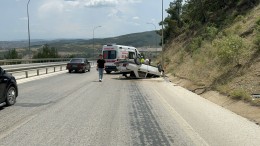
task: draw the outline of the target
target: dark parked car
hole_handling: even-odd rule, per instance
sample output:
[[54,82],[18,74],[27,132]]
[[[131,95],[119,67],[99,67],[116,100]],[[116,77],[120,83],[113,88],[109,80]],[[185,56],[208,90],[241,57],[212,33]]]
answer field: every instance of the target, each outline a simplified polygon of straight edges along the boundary
[[9,106],[15,104],[16,100],[16,98],[18,95],[18,89],[17,85],[16,80],[13,76],[9,74],[4,70],[0,67],[0,106],[7,105]]
[[85,58],[74,58],[72,59],[71,59],[69,63],[67,65],[67,69],[69,72],[70,73],[74,70],[75,72],[79,72],[80,71],[84,73],[87,71],[90,71],[91,67],[89,61]]

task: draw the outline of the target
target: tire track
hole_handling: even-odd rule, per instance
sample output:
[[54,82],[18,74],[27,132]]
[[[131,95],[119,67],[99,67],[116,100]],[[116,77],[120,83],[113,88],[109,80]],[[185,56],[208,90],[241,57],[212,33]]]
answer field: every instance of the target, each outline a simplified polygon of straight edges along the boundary
[[162,146],[160,145],[168,146],[172,145],[174,141],[172,139],[170,140],[168,139],[166,134],[165,134],[160,126],[157,121],[156,118],[153,113],[150,105],[146,98],[142,93],[135,82],[131,82],[129,89],[129,94],[131,99],[132,105],[132,112],[130,113],[131,125],[132,133],[133,145],[145,145]]

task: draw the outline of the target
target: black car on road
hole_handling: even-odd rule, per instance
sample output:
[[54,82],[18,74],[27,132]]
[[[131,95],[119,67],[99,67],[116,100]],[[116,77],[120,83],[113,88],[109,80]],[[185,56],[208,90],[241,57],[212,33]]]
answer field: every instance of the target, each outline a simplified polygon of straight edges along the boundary
[[15,77],[14,77],[6,72],[5,70],[0,67],[0,106],[8,105],[9,106],[15,104],[17,96],[18,96],[18,90],[17,83]]
[[68,64],[67,63],[67,67],[66,67],[70,74],[73,70],[76,72],[80,72],[78,71],[85,73],[86,71],[90,71],[91,67],[90,63],[89,62],[86,58],[72,58]]

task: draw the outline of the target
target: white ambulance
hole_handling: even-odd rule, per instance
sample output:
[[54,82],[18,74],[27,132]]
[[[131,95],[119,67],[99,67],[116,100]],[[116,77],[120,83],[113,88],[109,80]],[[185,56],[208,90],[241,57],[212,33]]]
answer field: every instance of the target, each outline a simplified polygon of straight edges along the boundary
[[122,61],[123,61],[127,59],[129,61],[133,61],[134,63],[135,58],[136,58],[141,55],[140,54],[138,50],[135,47],[127,46],[113,44],[111,45],[104,45],[102,49],[103,58],[104,58],[106,62],[105,66],[105,70],[108,74],[112,72],[113,71],[118,71],[118,69],[115,63],[115,62]]

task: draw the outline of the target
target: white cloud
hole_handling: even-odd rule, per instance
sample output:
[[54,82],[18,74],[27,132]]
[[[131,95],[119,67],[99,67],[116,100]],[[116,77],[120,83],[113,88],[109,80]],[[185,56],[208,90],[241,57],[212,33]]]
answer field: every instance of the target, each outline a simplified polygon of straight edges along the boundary
[[156,19],[154,18],[151,19],[152,22],[156,22]]
[[[93,27],[101,25],[102,27],[95,32],[95,36],[99,37],[112,36],[116,36],[129,33],[139,32],[150,29],[153,29],[153,27],[145,24],[148,22],[154,23],[159,28],[158,22],[161,20],[161,0],[87,0],[31,0],[29,8],[30,14],[30,25],[32,38],[70,38],[74,37],[81,38],[91,38],[92,36]],[[8,30],[25,30],[25,33],[13,33],[10,37],[5,35],[0,36],[0,39],[6,40],[12,37],[15,38],[19,37],[23,38],[23,37],[27,38],[27,34],[26,32],[27,28],[26,5],[29,0],[1,0],[1,7],[0,11],[2,15],[3,22],[1,25],[0,32],[9,34]],[[164,0],[166,10],[171,0]],[[16,11],[9,11],[11,6]],[[166,12],[164,16],[167,16]]]
[[133,3],[141,3],[143,1],[141,0],[126,0],[126,2]]
[[[101,25],[105,28],[110,28],[108,29],[103,29],[101,37],[107,34],[116,35],[111,33],[122,31],[125,32],[129,31],[129,29],[126,30],[125,27],[140,26],[139,22],[135,22],[140,20],[140,17],[136,16],[136,10],[132,8],[138,3],[142,1],[139,0],[44,0],[41,5],[38,9],[38,18],[37,23],[42,25],[35,27],[35,29],[40,28],[45,32],[49,32],[49,35],[52,36],[60,35],[64,36],[71,34],[71,36],[82,36],[89,37],[88,32],[93,30],[89,30],[86,28]],[[88,27],[82,25],[82,23],[89,25]],[[100,9],[91,9],[92,8],[98,8]],[[107,23],[103,24],[105,20]],[[125,26],[124,29],[120,27]],[[98,13],[94,15],[93,13]],[[95,22],[92,21],[95,20]]]
[[131,23],[135,26],[140,26],[142,24],[134,22],[133,22]]
[[135,20],[137,20],[141,19],[137,16],[136,16],[131,19]]
[[28,18],[26,17],[23,17],[19,18],[19,20],[24,21],[26,20],[27,22]]
[[64,0],[64,2],[69,3],[70,3],[75,6],[79,6],[92,7],[113,7],[123,3],[129,3],[127,4],[135,3],[139,3],[143,1],[141,0]]
[[89,0],[85,2],[84,6],[89,7],[112,7],[117,5],[118,3],[119,5],[119,1],[117,0]]
[[49,0],[48,2],[43,4],[39,9],[40,16],[41,15],[47,15],[51,14],[60,13],[64,11],[64,5],[62,0],[58,0],[54,1]]
[[68,6],[70,6],[75,7],[80,6],[80,1],[72,0],[65,0],[65,4]]
[[112,9],[110,13],[109,12],[108,16],[111,17],[122,19],[124,16],[122,11],[117,9]]

